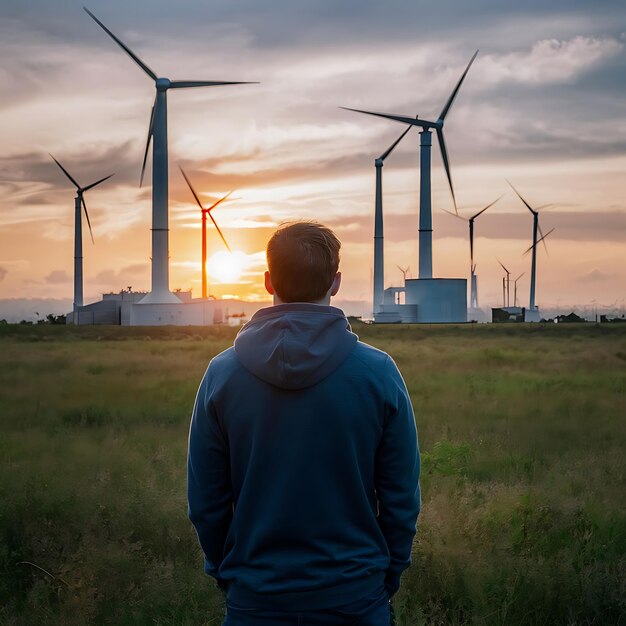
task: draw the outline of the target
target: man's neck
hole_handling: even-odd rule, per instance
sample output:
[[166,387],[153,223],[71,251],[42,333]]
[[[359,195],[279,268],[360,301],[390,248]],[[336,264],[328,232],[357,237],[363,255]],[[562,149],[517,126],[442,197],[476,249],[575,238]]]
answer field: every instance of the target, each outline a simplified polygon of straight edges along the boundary
[[[330,306],[330,296],[326,297],[316,301],[304,302],[308,304],[313,304],[326,306]],[[290,303],[284,302],[274,293],[273,300],[273,305],[288,304],[294,304]]]

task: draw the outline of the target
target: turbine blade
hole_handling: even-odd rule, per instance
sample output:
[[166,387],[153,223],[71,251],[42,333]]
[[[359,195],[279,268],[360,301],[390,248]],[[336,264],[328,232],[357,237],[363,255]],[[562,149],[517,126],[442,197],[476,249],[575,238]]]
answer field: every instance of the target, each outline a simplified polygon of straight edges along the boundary
[[448,214],[457,218],[465,221],[469,221],[468,219],[462,216],[457,213],[454,213],[448,210],[444,209],[439,209],[442,210],[444,212],[448,213]]
[[522,272],[514,281],[516,283],[525,273],[526,272]]
[[392,152],[398,144],[411,129],[413,125],[409,125],[407,128],[385,152],[378,158],[383,162]]
[[55,162],[58,166],[64,173],[69,180],[80,190],[81,188],[80,186],[69,173],[52,154],[49,153],[49,155]]
[[384,118],[410,125],[419,126],[424,128],[429,127],[435,127],[434,124],[420,119],[403,116],[373,112],[345,107],[339,107],[339,108],[350,111],[357,112],[370,115]]
[[205,210],[209,212],[217,206],[222,202],[226,200],[233,192],[234,190],[229,192],[224,196],[218,200],[212,205]]
[[477,55],[480,50],[476,50],[476,51],[470,60],[466,68],[449,98],[444,107],[438,119],[443,122],[450,109],[467,74]]
[[442,128],[437,128],[436,131],[440,146],[441,153],[452,196],[454,208],[456,213],[458,213],[451,175],[449,161],[444,137]]
[[93,236],[92,229],[85,201],[83,196],[81,192],[81,200],[84,210],[88,225],[89,231],[91,236],[92,244],[96,243],[95,242]]
[[222,232],[216,222],[211,212],[207,211],[209,216],[211,219],[217,231],[228,251],[232,253],[232,251],[225,238]]
[[230,81],[191,81],[175,80],[170,82],[170,88],[176,89],[179,88],[187,88],[211,86],[237,85],[248,84],[259,84],[258,80],[254,82]]
[[505,179],[506,181],[511,187],[520,199],[532,214],[534,215],[536,212],[526,201],[519,193],[508,179]]
[[[553,228],[549,231],[538,240],[537,243],[538,244],[543,241],[545,247],[545,238],[546,238],[556,229],[554,228]],[[523,254],[522,256],[524,256],[533,249],[534,245],[533,243]],[[546,250],[547,252],[547,247]]]
[[510,274],[509,270],[505,267],[499,259],[498,260],[497,258],[498,262],[507,274]]
[[149,126],[143,160],[140,178],[140,187],[142,187],[145,170],[148,154],[153,132],[154,115],[155,111],[156,103],[156,95],[155,100],[152,106]]
[[90,11],[85,7],[83,7],[89,16],[113,39],[135,62],[146,74],[156,81],[157,75],[127,46],[118,38]]
[[93,188],[112,177],[115,174],[111,174],[83,188],[82,187],[82,191],[86,191]]
[[540,240],[543,244],[547,255],[549,256],[549,254],[547,246],[545,240],[555,229],[553,227],[552,229],[542,236]]
[[489,208],[492,206],[502,198],[504,194],[500,196],[494,201],[489,204],[471,218],[473,220],[474,220]]
[[538,229],[540,236],[540,240],[539,238],[538,242],[543,242],[544,250],[545,248],[546,253],[548,253],[547,247],[545,241],[545,237],[541,229],[539,222],[537,222]]
[[181,166],[179,166],[179,168],[191,191],[197,203],[203,212],[205,210],[203,205],[199,198],[190,181]]

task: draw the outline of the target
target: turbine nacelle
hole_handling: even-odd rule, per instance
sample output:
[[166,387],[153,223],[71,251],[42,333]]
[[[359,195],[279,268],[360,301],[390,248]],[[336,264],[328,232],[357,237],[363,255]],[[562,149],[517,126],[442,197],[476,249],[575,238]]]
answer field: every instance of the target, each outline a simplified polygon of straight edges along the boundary
[[85,201],[83,195],[84,192],[91,189],[112,177],[114,174],[109,175],[86,186],[81,187],[78,183],[55,157],[49,153],[49,155],[62,171],[65,175],[74,185],[76,187],[77,193],[76,197],[83,206],[89,229],[92,241],[94,241],[91,225]]
[[453,201],[455,213],[458,213],[455,195],[450,171],[450,167],[446,144],[443,132],[444,121],[455,99],[466,76],[478,53],[478,50],[476,50],[439,115],[436,121],[432,121],[420,119],[418,115],[414,117],[376,112],[369,111],[345,107],[338,107],[342,109],[374,116],[384,118],[411,126],[417,126],[421,128],[423,132],[428,132],[432,130],[436,132],[441,154]]
[[[221,86],[248,84],[257,84],[252,82],[232,81],[178,80],[174,80],[164,77],[158,77],[156,73],[145,63],[122,41],[109,29],[87,8],[83,7],[85,11],[126,53],[145,74],[154,80],[157,93],[164,93],[170,89]],[[154,120],[155,108],[157,103],[156,98],[152,108],[145,153],[140,178],[140,188],[142,185],[147,156],[154,129]]]

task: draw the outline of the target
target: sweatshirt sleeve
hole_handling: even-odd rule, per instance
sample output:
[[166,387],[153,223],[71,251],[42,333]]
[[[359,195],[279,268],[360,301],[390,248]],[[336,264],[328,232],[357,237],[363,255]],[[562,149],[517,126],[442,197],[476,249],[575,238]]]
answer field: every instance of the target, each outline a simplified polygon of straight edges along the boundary
[[191,419],[188,447],[188,511],[189,517],[194,526],[205,557],[205,572],[216,579],[218,586],[225,590],[226,586],[219,576],[219,568],[223,558],[224,546],[233,515],[233,496],[230,475],[230,465],[228,445],[219,425],[210,394],[210,366],[198,390]]
[[390,555],[390,566],[386,573],[385,585],[390,597],[399,589],[401,573],[410,565],[412,543],[416,530],[416,522],[420,509],[420,489],[419,485],[420,459],[414,414],[409,395],[401,375],[392,359],[388,358],[387,364],[388,388],[387,407],[382,437],[376,455],[375,484],[379,508],[378,522],[386,540]]

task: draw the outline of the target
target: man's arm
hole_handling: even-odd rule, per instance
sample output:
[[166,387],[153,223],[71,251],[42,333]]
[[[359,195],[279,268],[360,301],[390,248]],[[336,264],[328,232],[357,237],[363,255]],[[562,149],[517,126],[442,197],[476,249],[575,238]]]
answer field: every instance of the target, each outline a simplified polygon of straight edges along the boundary
[[415,421],[412,405],[404,381],[393,360],[389,358],[387,362],[388,392],[386,400],[387,407],[382,438],[377,451],[375,475],[375,483],[379,507],[378,523],[385,537],[390,553],[390,565],[386,575],[385,586],[391,597],[399,588],[401,573],[410,565],[412,541],[415,534],[416,521],[420,510],[420,490],[419,486],[420,460]]
[[204,377],[197,394],[192,415],[189,435],[188,458],[188,514],[196,530],[205,558],[205,572],[215,578],[221,589],[225,590],[225,583],[220,579],[218,571],[222,561],[226,537],[232,520],[233,508],[233,497],[230,476],[230,467],[228,446],[217,420],[208,390],[210,386],[210,368]]

